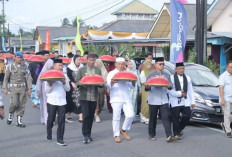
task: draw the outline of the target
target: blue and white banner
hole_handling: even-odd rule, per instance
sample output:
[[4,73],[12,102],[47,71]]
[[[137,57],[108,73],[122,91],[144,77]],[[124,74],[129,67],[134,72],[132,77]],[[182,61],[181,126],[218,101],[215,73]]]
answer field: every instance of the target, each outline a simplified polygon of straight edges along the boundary
[[6,52],[5,42],[5,38],[3,36],[2,39],[2,48],[3,52]]
[[170,58],[170,62],[175,62],[173,63],[180,62],[184,62],[184,53],[187,36],[188,24],[187,18],[186,11],[184,7],[184,3],[185,4],[188,2],[185,0],[171,0],[171,47]]

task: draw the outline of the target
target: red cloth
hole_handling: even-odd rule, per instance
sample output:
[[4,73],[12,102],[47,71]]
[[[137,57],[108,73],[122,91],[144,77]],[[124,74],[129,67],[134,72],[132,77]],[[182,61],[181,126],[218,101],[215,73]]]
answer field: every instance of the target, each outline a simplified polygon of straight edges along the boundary
[[113,70],[115,69],[115,67],[114,63],[108,63],[107,67],[106,68],[106,69],[108,73]]

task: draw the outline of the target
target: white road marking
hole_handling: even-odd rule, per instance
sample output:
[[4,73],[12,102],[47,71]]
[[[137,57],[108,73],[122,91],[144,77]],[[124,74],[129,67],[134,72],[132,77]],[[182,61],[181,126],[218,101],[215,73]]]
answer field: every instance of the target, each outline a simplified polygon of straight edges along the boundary
[[218,129],[206,126],[198,124],[195,125],[199,126],[212,130],[222,133],[226,133],[222,130]]

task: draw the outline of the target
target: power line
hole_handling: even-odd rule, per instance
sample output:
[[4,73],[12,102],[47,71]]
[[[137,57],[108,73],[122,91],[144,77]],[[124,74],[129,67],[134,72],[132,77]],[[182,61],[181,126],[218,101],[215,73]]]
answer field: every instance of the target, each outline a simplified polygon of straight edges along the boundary
[[25,29],[32,30],[34,28],[28,28],[20,25],[12,21],[8,18],[6,17],[10,22],[18,26],[20,27],[18,28],[24,28]]
[[[41,21],[52,20],[56,20],[56,19],[61,17],[62,16],[72,13],[80,12],[78,13],[81,15],[85,14],[93,10],[95,9],[93,8],[100,8],[105,7],[105,3],[103,3],[107,1],[105,0],[102,1],[98,3],[96,3],[90,6],[84,7],[86,8],[79,9],[79,10],[68,13],[62,14],[58,16],[45,19],[39,20]],[[107,2],[107,6],[108,5],[109,5],[108,3],[111,3],[116,0],[111,0]],[[81,13],[80,11],[83,10],[85,11]],[[75,17],[77,16],[73,16],[69,18]],[[87,9],[88,11],[85,10]]]
[[118,3],[102,11],[98,13],[83,20],[84,21],[86,21],[94,17],[99,15],[100,14],[101,14],[107,11],[120,4],[126,0],[123,0]]

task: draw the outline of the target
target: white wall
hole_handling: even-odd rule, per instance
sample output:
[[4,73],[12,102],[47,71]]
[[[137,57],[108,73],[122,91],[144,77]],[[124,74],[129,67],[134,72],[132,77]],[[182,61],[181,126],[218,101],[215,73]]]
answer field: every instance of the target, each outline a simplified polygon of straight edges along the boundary
[[222,13],[221,13],[213,24],[212,27],[212,32],[232,32],[232,2],[229,3],[229,4]]

